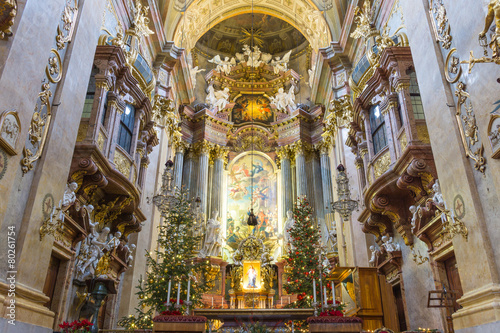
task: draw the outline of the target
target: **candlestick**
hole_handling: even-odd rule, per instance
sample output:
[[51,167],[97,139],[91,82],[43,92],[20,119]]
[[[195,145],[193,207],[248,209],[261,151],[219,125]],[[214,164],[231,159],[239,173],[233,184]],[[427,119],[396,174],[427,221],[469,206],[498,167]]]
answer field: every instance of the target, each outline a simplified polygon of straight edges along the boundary
[[332,279],[331,283],[332,293],[333,303],[335,307],[336,302],[335,289],[334,282]]
[[323,287],[324,297],[324,303],[326,307],[327,305],[327,295],[326,286]]
[[177,299],[176,304],[179,305],[180,303],[180,295],[181,285],[179,280],[178,284]]
[[214,305],[213,299],[214,301],[214,298],[212,297],[212,309]]
[[313,283],[313,299],[315,303],[317,299],[316,298],[316,283],[314,278]]
[[187,293],[187,301],[191,300],[190,299],[190,285],[191,281],[188,277]]
[[171,280],[170,278],[168,285],[167,303],[167,305],[168,305],[172,304],[170,303],[171,287]]

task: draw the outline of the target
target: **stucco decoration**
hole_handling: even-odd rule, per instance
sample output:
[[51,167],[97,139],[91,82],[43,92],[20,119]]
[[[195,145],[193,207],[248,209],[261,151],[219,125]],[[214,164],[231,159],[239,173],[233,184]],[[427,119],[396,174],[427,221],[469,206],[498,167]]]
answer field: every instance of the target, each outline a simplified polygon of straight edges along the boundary
[[[186,49],[188,52],[193,48],[200,37],[211,27],[229,18],[237,15],[252,12],[252,7],[247,0],[239,0],[233,1],[225,0],[217,1],[215,6],[214,1],[202,0],[193,5],[188,6],[183,16],[177,17],[173,34],[173,39],[176,45]],[[270,15],[279,18],[292,25],[300,31],[309,42],[314,50],[315,49],[328,46],[332,40],[331,33],[321,12],[312,3],[305,0],[295,0],[288,6],[284,6],[279,2],[267,2],[253,3],[253,11],[259,13]]]

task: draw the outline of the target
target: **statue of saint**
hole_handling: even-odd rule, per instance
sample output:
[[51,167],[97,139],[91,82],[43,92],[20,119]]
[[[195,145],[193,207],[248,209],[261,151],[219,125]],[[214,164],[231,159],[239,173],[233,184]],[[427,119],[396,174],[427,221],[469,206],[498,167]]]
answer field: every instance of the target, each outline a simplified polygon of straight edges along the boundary
[[290,246],[291,248],[291,242],[290,229],[294,226],[295,222],[294,218],[293,220],[293,215],[292,211],[289,210],[287,213],[287,219],[285,223],[284,229],[285,237],[285,245],[286,247]]
[[63,198],[60,203],[60,207],[67,207],[75,203],[76,200],[76,196],[75,192],[78,188],[78,184],[76,182],[72,182],[68,184],[67,183],[66,188],[63,197]]
[[207,221],[205,240],[203,248],[201,252],[202,256],[215,256],[219,254],[220,250],[221,243],[220,238],[220,224],[218,220],[217,221],[218,215],[218,210],[214,210],[212,218]]

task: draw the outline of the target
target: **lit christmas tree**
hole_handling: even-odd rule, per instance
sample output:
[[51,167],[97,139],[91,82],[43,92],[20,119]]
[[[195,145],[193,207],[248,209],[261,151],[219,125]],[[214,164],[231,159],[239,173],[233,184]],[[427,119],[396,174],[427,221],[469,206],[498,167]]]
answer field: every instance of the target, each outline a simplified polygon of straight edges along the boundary
[[[212,281],[206,281],[211,266],[208,260],[195,258],[200,243],[203,237],[196,229],[194,214],[188,199],[187,190],[175,190],[172,195],[165,195],[160,204],[155,203],[159,208],[164,221],[159,228],[158,246],[154,253],[146,253],[147,267],[146,278],[139,281],[138,290],[139,303],[136,316],[131,315],[120,320],[119,325],[131,329],[152,327],[154,316],[158,314],[180,314],[186,310],[185,303],[178,308],[174,308],[177,299],[178,283],[180,283],[180,300],[187,300],[187,294],[188,280],[191,279],[190,286],[190,300],[193,306],[201,305],[201,296],[211,288]],[[167,307],[169,284],[171,288],[170,298],[172,305]]]
[[317,286],[316,291],[319,300],[320,294],[320,289],[318,284],[319,274],[318,268],[319,260],[317,253],[317,248],[320,242],[321,237],[318,229],[313,223],[312,212],[312,208],[305,197],[299,198],[294,206],[293,213],[294,225],[288,230],[291,240],[289,246],[287,264],[290,266],[285,289],[290,294],[297,294],[297,301],[289,305],[289,307],[298,308],[311,308],[313,301],[313,280],[316,279]]

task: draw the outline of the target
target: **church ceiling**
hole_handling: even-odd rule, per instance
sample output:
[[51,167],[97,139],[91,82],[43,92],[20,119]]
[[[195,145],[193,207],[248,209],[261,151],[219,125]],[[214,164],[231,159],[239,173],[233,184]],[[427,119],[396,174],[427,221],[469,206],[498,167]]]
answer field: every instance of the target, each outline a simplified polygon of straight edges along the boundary
[[247,13],[229,18],[219,23],[212,28],[201,37],[196,44],[199,48],[212,50],[218,53],[223,53],[233,55],[241,50],[244,44],[251,45],[253,40],[253,45],[258,45],[262,52],[273,54],[281,53],[297,47],[306,42],[306,38],[294,27],[290,24],[276,17],[267,14],[255,13],[252,18],[252,13]]
[[[285,21],[300,31],[314,48],[327,47],[332,40],[332,28],[328,25],[324,14],[313,2],[306,0],[256,0],[252,1],[246,0],[199,0],[188,5],[180,12],[175,15],[171,12],[167,16],[167,35],[167,39],[173,39],[176,44],[190,51],[196,43],[208,30],[229,18],[242,14],[253,12],[273,16]],[[335,11],[335,5],[331,11]]]

